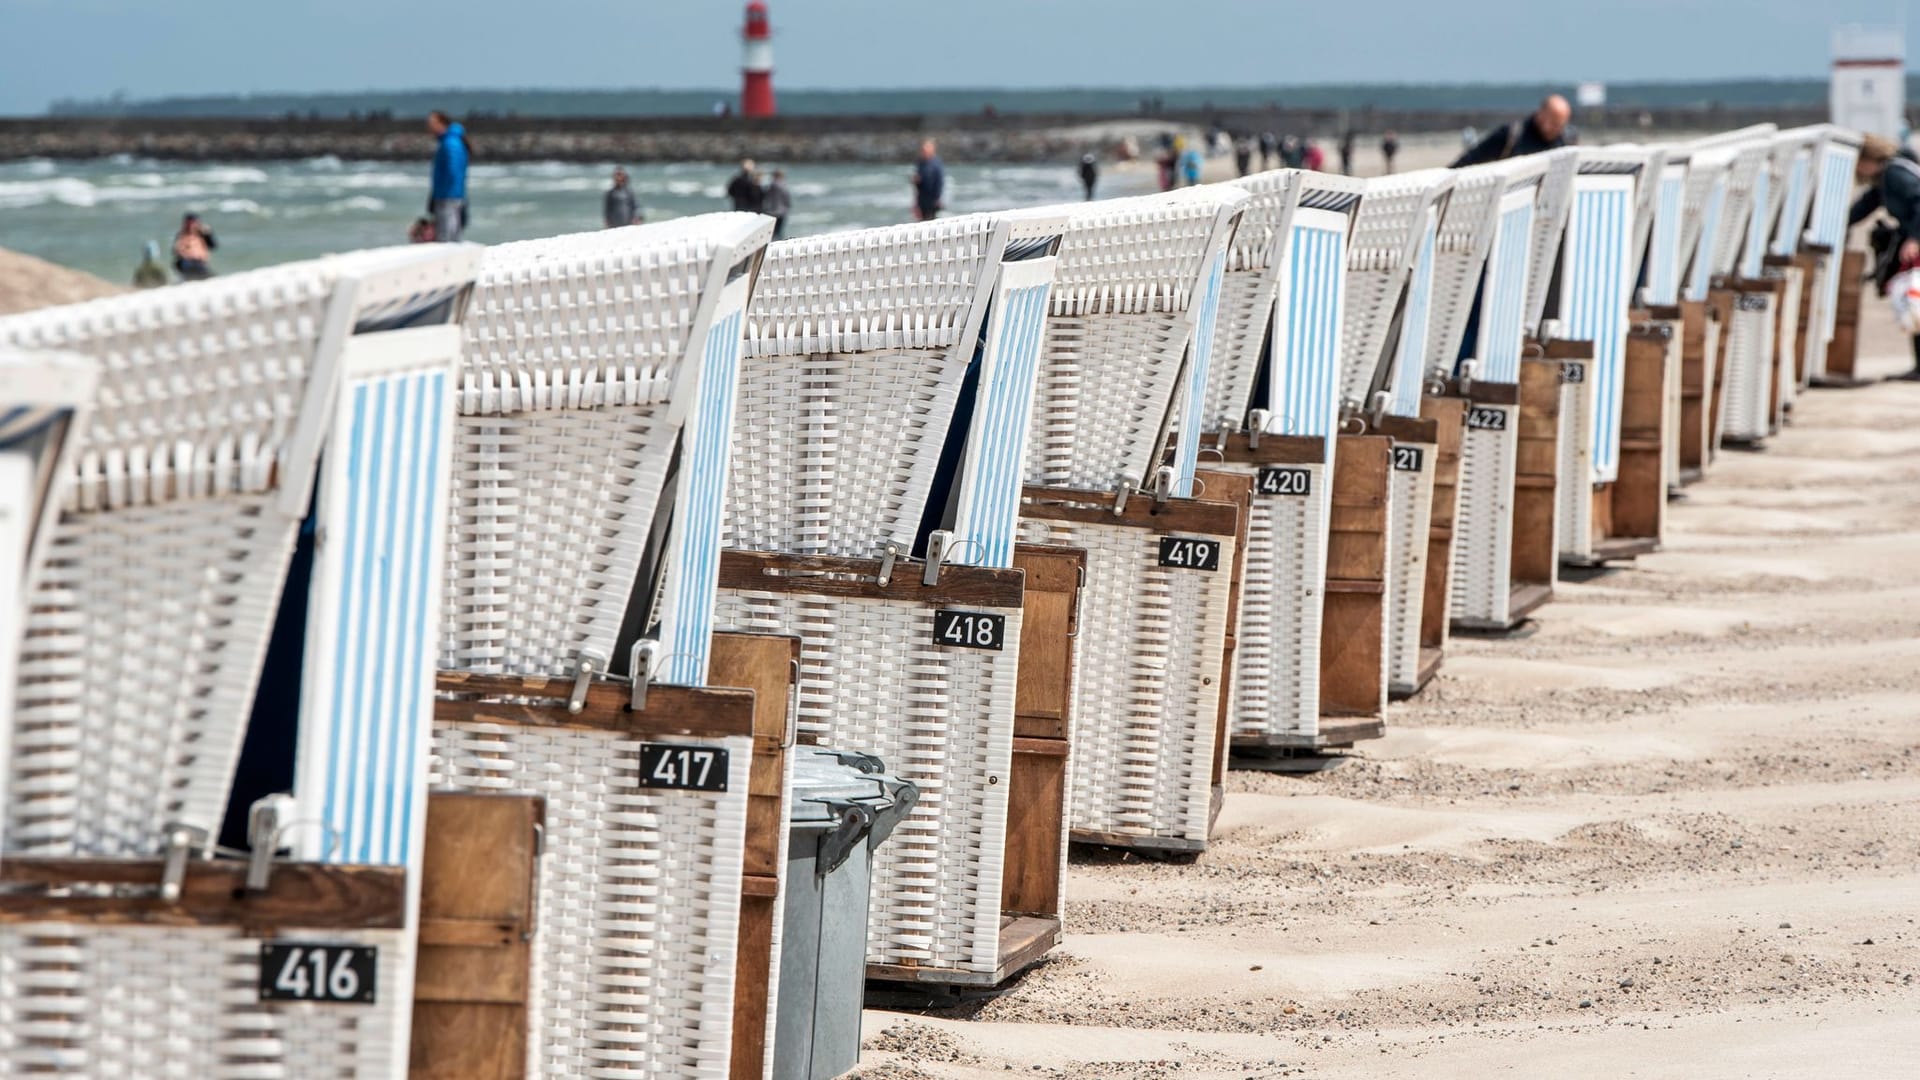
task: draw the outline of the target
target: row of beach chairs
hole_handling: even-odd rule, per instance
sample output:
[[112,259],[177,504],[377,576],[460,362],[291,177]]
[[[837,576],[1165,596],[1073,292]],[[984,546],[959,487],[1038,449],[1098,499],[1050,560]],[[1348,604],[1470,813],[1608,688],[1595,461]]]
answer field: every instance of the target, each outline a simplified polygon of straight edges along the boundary
[[1720,447],[1763,443],[1809,385],[1850,375],[1845,214],[1858,142],[1840,129],[1762,127],[1679,144],[1568,149],[1491,165],[1363,180],[1287,170],[1150,197],[997,213],[770,243],[772,219],[736,213],[516,244],[376,250],[0,319],[0,572],[16,586],[0,610],[0,1075],[759,1078],[801,1051],[776,1040],[793,761],[820,748],[867,753],[919,788],[918,801],[875,857],[866,958],[870,980],[935,987],[994,987],[1042,958],[1059,940],[1070,841],[1178,854],[1206,848],[1230,760],[1319,753],[1382,734],[1388,697],[1415,694],[1440,670],[1450,632],[1507,633],[1551,599],[1560,567],[1610,563],[1658,548],[1668,492],[1710,471]]

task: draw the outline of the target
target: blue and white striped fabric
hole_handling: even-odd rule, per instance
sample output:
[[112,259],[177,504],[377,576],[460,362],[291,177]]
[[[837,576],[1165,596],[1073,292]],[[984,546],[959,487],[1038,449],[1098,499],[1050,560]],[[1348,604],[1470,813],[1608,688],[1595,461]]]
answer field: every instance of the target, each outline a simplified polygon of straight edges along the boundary
[[1815,192],[1808,234],[1813,243],[1827,246],[1838,252],[1844,241],[1857,152],[1850,146],[1829,144],[1823,148],[1819,183]]
[[1811,155],[1807,150],[1802,150],[1795,154],[1789,166],[1779,222],[1772,238],[1769,254],[1788,258],[1797,252],[1800,234],[1806,223],[1808,196],[1808,185],[1811,169]]
[[673,565],[669,572],[670,594],[663,605],[662,638],[667,651],[660,680],[677,685],[705,686],[708,671],[716,601],[722,527],[727,491],[741,352],[744,293],[739,298],[741,306],[713,322],[705,341],[695,406],[682,432],[681,495],[676,507]]
[[1678,304],[1682,263],[1680,247],[1684,225],[1682,214],[1686,176],[1686,165],[1669,165],[1663,171],[1659,180],[1649,246],[1646,294],[1648,303],[1657,306],[1672,306]]
[[1338,390],[1347,217],[1330,211],[1302,210],[1295,213],[1275,314],[1268,408],[1272,415],[1267,432],[1277,434],[1326,437],[1332,435],[1339,413]]
[[1771,179],[1769,171],[1763,168],[1755,175],[1751,195],[1751,206],[1739,270],[1740,276],[1747,279],[1759,279],[1763,274],[1772,206],[1770,189]]
[[317,768],[318,774],[300,778],[296,788],[315,791],[305,810],[317,805],[324,836],[310,856],[332,863],[407,865],[420,831],[433,686],[452,398],[446,369],[379,375],[348,384],[328,454],[318,521],[329,539],[317,551],[305,670],[312,681],[301,721],[302,743],[321,752],[301,755],[302,768]]
[[1191,361],[1184,397],[1184,409],[1175,450],[1175,493],[1192,496],[1200,443],[1205,434],[1208,379],[1227,253],[1223,246],[1208,271],[1196,315],[1196,330],[1191,347]]
[[1617,477],[1623,373],[1630,305],[1633,177],[1582,176],[1576,184],[1575,201],[1568,220],[1562,286],[1562,308],[1568,338],[1593,342],[1593,469],[1597,482],[1610,481]]
[[1390,410],[1395,416],[1418,417],[1425,379],[1424,363],[1429,337],[1434,275],[1434,259],[1439,220],[1436,210],[1428,209],[1426,223],[1410,275],[1395,363]]
[[1532,193],[1523,191],[1507,196],[1503,203],[1487,265],[1482,317],[1476,350],[1480,363],[1476,378],[1491,382],[1518,384],[1525,333],[1525,320],[1535,208]]
[[1702,213],[1702,223],[1696,248],[1693,254],[1685,295],[1689,301],[1700,302],[1706,300],[1711,286],[1716,238],[1719,232],[1719,224],[1727,194],[1727,178],[1723,175],[1716,180]]
[[1036,263],[1017,263],[1003,268],[1003,275],[1040,276],[1038,283],[1000,288],[992,310],[968,448],[970,460],[965,472],[953,530],[956,541],[967,545],[954,554],[972,565],[1005,568],[1012,567],[1024,474],[1024,461],[1051,284],[1051,270]]

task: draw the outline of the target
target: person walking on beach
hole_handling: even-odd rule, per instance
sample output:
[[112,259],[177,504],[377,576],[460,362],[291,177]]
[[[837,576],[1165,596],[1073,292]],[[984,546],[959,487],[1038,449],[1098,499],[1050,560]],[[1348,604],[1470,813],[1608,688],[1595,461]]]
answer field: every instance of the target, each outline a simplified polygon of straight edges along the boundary
[[1910,337],[1916,367],[1898,378],[1909,381],[1920,381],[1920,311],[1914,311],[1909,293],[1911,275],[1920,272],[1920,159],[1911,152],[1880,136],[1865,135],[1856,164],[1856,179],[1868,188],[1850,207],[1849,225],[1859,224],[1883,209],[1894,219],[1897,236],[1891,252],[1893,275],[1877,274],[1878,284],[1892,302],[1896,318]]
[[1177,180],[1178,150],[1178,141],[1169,135],[1163,134],[1161,138],[1160,150],[1155,159],[1158,170],[1161,192],[1170,191],[1176,186]]
[[1243,136],[1234,140],[1234,158],[1238,176],[1246,176],[1250,171],[1254,147],[1251,139]]
[[786,222],[792,206],[791,196],[786,183],[786,175],[782,169],[775,169],[768,184],[764,190],[761,212],[775,219],[774,240],[784,239],[786,234]]
[[1310,171],[1323,171],[1325,164],[1325,154],[1315,141],[1309,138],[1303,142],[1302,167]]
[[1083,155],[1078,171],[1079,178],[1084,189],[1085,199],[1089,201],[1093,201],[1099,173],[1096,157],[1090,153]]
[[1204,164],[1201,152],[1197,146],[1189,144],[1180,156],[1181,180],[1185,186],[1197,186],[1200,182]]
[[915,220],[930,221],[935,219],[943,205],[945,183],[944,166],[937,153],[935,140],[927,139],[920,145],[918,161],[910,178],[915,190]]
[[160,249],[158,243],[150,240],[144,244],[142,261],[138,265],[132,279],[135,288],[144,289],[164,286],[170,283],[166,268],[160,260]]
[[1296,136],[1289,134],[1283,137],[1279,145],[1279,153],[1283,166],[1290,168],[1301,168],[1304,158],[1304,148],[1300,139]]
[[1339,144],[1339,154],[1342,174],[1351,176],[1353,172],[1353,161],[1357,134],[1351,127],[1344,131]]
[[1279,153],[1279,140],[1273,132],[1269,131],[1261,134],[1259,140],[1261,167],[1263,171],[1272,167],[1270,163]]
[[760,212],[764,198],[764,192],[758,178],[755,162],[751,159],[743,159],[740,163],[740,169],[729,182],[726,193],[731,202],[732,210],[740,212]]
[[1535,111],[1526,118],[1496,127],[1476,144],[1452,162],[1451,167],[1458,168],[1549,151],[1567,145],[1572,111],[1569,102],[1561,95],[1553,94],[1543,99]]
[[218,246],[214,235],[197,214],[188,212],[183,218],[181,226],[173,241],[174,268],[182,281],[196,281],[214,276],[210,266],[210,253]]
[[624,227],[636,223],[640,217],[635,194],[629,184],[629,174],[622,168],[616,167],[612,175],[612,185],[605,194],[603,200],[603,227],[608,228]]
[[1384,134],[1381,144],[1381,149],[1385,164],[1385,171],[1388,175],[1394,172],[1395,162],[1400,146],[1396,131],[1389,130]]
[[470,158],[470,149],[463,125],[452,121],[446,112],[435,109],[428,114],[427,129],[438,141],[433,161],[428,214],[433,222],[435,240],[441,242],[458,242],[467,224],[467,176]]

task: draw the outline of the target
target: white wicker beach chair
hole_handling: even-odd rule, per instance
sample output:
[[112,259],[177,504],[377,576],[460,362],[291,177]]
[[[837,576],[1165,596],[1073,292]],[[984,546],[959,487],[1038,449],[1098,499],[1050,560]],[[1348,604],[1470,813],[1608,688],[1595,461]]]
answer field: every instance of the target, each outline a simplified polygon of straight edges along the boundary
[[[12,764],[20,779],[7,796],[9,886],[53,888],[40,896],[13,897],[0,927],[0,1014],[21,1019],[0,1029],[0,1072],[101,1076],[325,1073],[345,1077],[394,1077],[407,1063],[430,666],[451,372],[458,359],[457,321],[479,260],[477,247],[444,246],[361,253],[0,321],[0,337],[64,346],[100,359],[104,373],[29,630]],[[305,632],[308,664],[298,733],[305,784],[330,815],[295,865],[270,867],[287,831],[259,837],[244,885],[238,865],[188,860],[216,835],[287,565],[286,552],[313,493],[315,455],[328,452],[314,517],[321,543]],[[64,662],[117,644],[132,654],[202,666],[146,680],[147,696],[125,705],[95,685],[126,682],[118,667]],[[127,784],[114,815],[60,805],[61,790],[95,783],[90,767],[136,772],[143,765],[159,775]],[[63,718],[88,724],[96,710],[104,722],[67,753],[90,768],[72,783],[49,753]],[[161,639],[111,642],[108,627]],[[198,690],[207,700],[169,704],[168,695]],[[173,716],[159,731],[138,708]]]
[[[1715,434],[1717,441],[1756,442],[1771,433],[1775,370],[1774,355],[1780,297],[1775,289],[1760,287],[1760,248],[1765,235],[1764,212],[1769,201],[1771,142],[1763,137],[1739,145],[1728,167],[1715,232],[1707,239],[1712,245],[1710,264],[1713,280],[1727,280],[1735,290],[1733,316],[1729,326],[1721,400]],[[1754,249],[1753,274],[1745,274],[1743,251]]]
[[[637,681],[700,686],[706,679],[745,309],[772,222],[754,214],[717,214],[655,225],[504,245],[488,250],[467,321],[454,438],[441,665],[457,673],[557,678],[566,707],[499,715],[442,709],[430,750],[431,784],[457,790],[537,795],[545,799],[545,854],[539,880],[530,1017],[530,1076],[722,1077],[728,1075],[751,740],[641,736],[630,730],[563,722],[610,669]],[[723,749],[728,761],[724,791],[653,787],[640,775],[643,745],[661,743]]]
[[1429,351],[1430,365],[1442,375],[1454,372],[1478,283],[1480,287],[1478,335],[1467,347],[1474,365],[1460,386],[1469,401],[1462,446],[1449,601],[1451,619],[1470,627],[1505,629],[1526,612],[1514,609],[1512,573],[1512,529],[1520,429],[1518,394],[1525,340],[1525,305],[1535,271],[1531,264],[1538,199],[1549,162],[1536,156],[1463,171],[1443,226],[1452,241],[1444,261],[1448,295],[1462,298],[1450,307],[1442,336]]
[[[1161,541],[1180,547],[1184,537],[1162,535],[1139,507],[1195,491],[1193,473],[1207,425],[1207,390],[1229,241],[1248,197],[1242,189],[1215,185],[1162,196],[1097,202],[1076,210],[1062,242],[1046,333],[1025,475],[1030,486],[1021,538],[1088,550],[1088,583],[1076,652],[1076,693],[1070,804],[1074,835],[1106,842],[1191,850],[1204,846],[1211,821],[1213,766],[1221,750],[1216,735],[1235,543],[1232,531],[1199,539],[1212,558],[1191,566]],[[1171,427],[1179,430],[1172,467],[1160,467]],[[1105,503],[1108,513],[1086,520],[1072,508]],[[1132,516],[1110,511],[1140,490]]]
[[1563,236],[1574,199],[1573,185],[1577,170],[1580,151],[1577,147],[1566,147],[1540,155],[1544,164],[1536,204],[1529,262],[1530,270],[1525,306],[1524,329],[1530,337],[1539,337],[1562,246]]
[[1562,559],[1578,563],[1591,562],[1595,556],[1592,520],[1593,487],[1618,476],[1622,390],[1633,289],[1639,274],[1633,251],[1639,181],[1646,165],[1646,152],[1629,148],[1578,151],[1580,164],[1573,185],[1573,198],[1557,269],[1557,305],[1553,314],[1561,337],[1593,343],[1594,356],[1581,379],[1568,383],[1562,397],[1558,532]]
[[[877,754],[894,773],[920,784],[920,800],[877,856],[867,954],[870,966],[918,968],[929,977],[956,983],[996,981],[1001,961],[1001,895],[1021,618],[1019,578],[1010,567],[1026,434],[1063,213],[1045,210],[941,219],[935,222],[783,241],[772,246],[748,319],[727,526],[730,572],[721,593],[719,621],[731,629],[797,634],[804,640],[798,728],[828,746]],[[893,568],[926,540],[930,565]],[[962,402],[972,416],[965,432],[951,430]],[[983,586],[970,600],[961,588],[968,581]],[[943,473],[942,456],[950,447],[957,456]]]
[[[1354,223],[1348,254],[1342,347],[1342,398],[1347,409],[1370,416],[1376,427],[1384,416],[1418,418],[1425,384],[1424,347],[1434,239],[1456,175],[1451,170],[1434,169],[1370,179]],[[1437,444],[1410,441],[1399,431],[1389,489],[1386,617],[1383,621],[1385,671],[1380,682],[1380,712],[1394,686],[1410,693],[1419,686],[1420,642],[1435,472],[1438,467]],[[1423,278],[1418,289],[1411,286],[1416,274]]]
[[1230,249],[1215,337],[1210,413],[1226,434],[1219,469],[1261,477],[1254,494],[1242,578],[1229,716],[1229,736],[1246,749],[1315,745],[1319,735],[1321,644],[1334,440],[1340,409],[1339,390],[1348,235],[1365,183],[1342,177],[1281,169],[1234,181],[1251,195]]
[[1814,189],[1802,243],[1820,257],[1808,287],[1813,294],[1806,338],[1800,345],[1806,352],[1806,368],[1813,379],[1827,374],[1826,350],[1833,339],[1840,282],[1840,261],[1845,245],[1860,139],[1859,134],[1826,124],[1814,151]]

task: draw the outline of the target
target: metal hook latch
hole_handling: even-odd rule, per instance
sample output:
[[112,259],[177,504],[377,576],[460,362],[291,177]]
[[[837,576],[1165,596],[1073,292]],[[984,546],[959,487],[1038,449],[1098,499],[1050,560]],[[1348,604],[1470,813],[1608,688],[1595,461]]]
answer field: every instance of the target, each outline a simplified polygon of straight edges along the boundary
[[1388,410],[1392,397],[1391,393],[1385,390],[1375,391],[1371,411],[1368,418],[1370,427],[1377,430]]
[[209,834],[206,829],[182,823],[171,823],[164,828],[165,840],[164,858],[159,895],[163,903],[176,903],[182,892],[188,860],[196,849],[204,849],[209,840]]
[[1163,466],[1155,470],[1154,475],[1152,493],[1155,504],[1159,505],[1167,503],[1173,496],[1173,491],[1176,481],[1176,474],[1173,468],[1168,466]]
[[292,795],[281,793],[263,797],[252,804],[249,811],[247,831],[249,850],[245,890],[252,893],[265,892],[269,886],[273,860],[280,847],[280,835],[284,825],[290,823],[295,806]]
[[1126,505],[1130,497],[1137,488],[1131,480],[1123,480],[1116,487],[1113,511],[1114,516],[1119,517],[1124,515]]
[[608,666],[604,658],[592,653],[582,652],[577,660],[573,686],[569,695],[567,707],[569,714],[576,715],[583,712],[589,688],[594,675],[607,673]]
[[934,530],[928,536],[926,559],[921,582],[925,586],[934,586],[938,584],[943,563],[948,554],[955,535],[949,530]]
[[1250,450],[1258,450],[1261,438],[1269,422],[1271,413],[1267,410],[1257,409],[1249,412],[1247,432],[1249,446]]
[[629,706],[632,711],[643,711],[646,705],[647,691],[661,661],[661,643],[653,639],[639,639],[631,648],[629,669],[631,677]]
[[1460,367],[1459,384],[1462,396],[1470,396],[1471,386],[1477,370],[1478,363],[1476,359],[1469,358],[1461,361]]
[[890,541],[884,545],[880,568],[876,577],[877,584],[884,589],[890,582],[896,561],[900,554],[899,544]]

